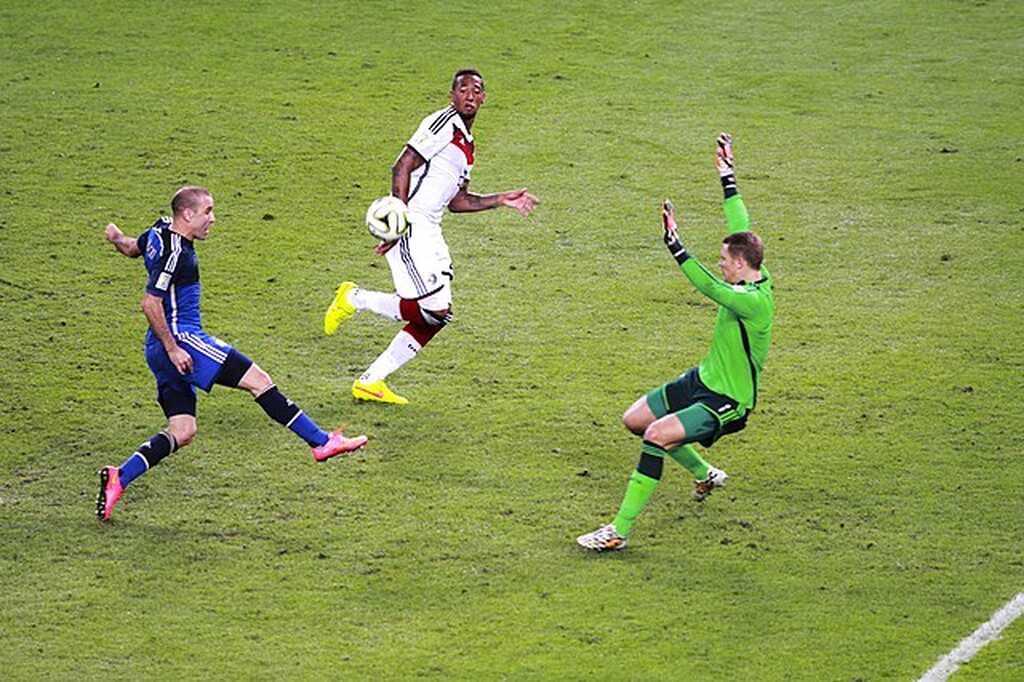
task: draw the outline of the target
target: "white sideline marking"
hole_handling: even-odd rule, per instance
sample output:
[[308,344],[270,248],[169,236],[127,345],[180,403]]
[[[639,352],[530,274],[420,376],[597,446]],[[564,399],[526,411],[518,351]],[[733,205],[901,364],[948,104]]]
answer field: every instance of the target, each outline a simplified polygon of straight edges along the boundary
[[962,664],[967,662],[986,644],[999,636],[1002,631],[1024,612],[1024,592],[1020,592],[1008,602],[987,621],[980,626],[968,637],[962,640],[956,648],[936,663],[918,682],[945,682]]

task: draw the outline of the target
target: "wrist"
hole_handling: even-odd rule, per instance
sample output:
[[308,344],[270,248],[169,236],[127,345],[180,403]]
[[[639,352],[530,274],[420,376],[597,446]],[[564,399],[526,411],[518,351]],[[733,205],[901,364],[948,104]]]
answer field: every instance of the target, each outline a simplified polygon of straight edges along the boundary
[[669,252],[678,264],[682,264],[689,256],[685,247],[679,238],[678,233],[674,230],[666,230],[664,237],[664,241]]
[[722,185],[724,196],[727,199],[738,193],[736,178],[734,173],[730,171],[728,174],[720,175],[720,180]]

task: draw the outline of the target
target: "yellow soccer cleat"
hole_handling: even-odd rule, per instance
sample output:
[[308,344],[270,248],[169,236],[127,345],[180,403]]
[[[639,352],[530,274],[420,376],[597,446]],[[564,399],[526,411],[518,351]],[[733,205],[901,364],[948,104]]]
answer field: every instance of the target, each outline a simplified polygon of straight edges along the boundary
[[361,400],[381,402],[395,404],[407,404],[409,401],[405,398],[395,393],[389,389],[382,379],[369,384],[356,379],[352,386],[352,394],[354,398]]
[[355,313],[356,309],[348,300],[348,293],[352,290],[356,288],[356,283],[347,281],[340,284],[336,292],[334,299],[324,315],[324,332],[328,335],[333,335],[337,330],[341,323],[347,319]]

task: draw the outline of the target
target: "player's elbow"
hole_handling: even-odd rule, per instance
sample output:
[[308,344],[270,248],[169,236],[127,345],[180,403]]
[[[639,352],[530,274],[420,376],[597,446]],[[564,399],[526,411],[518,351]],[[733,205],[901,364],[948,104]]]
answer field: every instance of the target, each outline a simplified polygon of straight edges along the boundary
[[702,282],[693,282],[695,289],[701,294],[707,298],[717,303],[721,304],[720,297],[715,295],[716,292],[713,284]]
[[162,315],[162,309],[157,311],[157,306],[162,306],[162,304],[158,298],[146,292],[141,302],[140,307],[143,313],[148,315],[151,314],[158,314]]

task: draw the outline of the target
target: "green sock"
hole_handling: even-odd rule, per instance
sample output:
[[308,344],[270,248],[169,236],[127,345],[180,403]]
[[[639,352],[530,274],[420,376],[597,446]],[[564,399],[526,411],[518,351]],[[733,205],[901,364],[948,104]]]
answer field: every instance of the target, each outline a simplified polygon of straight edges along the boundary
[[686,444],[668,451],[669,455],[692,474],[696,480],[703,480],[707,478],[708,474],[708,464],[700,455],[691,444]]
[[625,495],[617,515],[613,521],[616,532],[624,538],[628,535],[637,517],[646,505],[658,484],[660,480],[647,476],[635,470],[631,474]]

